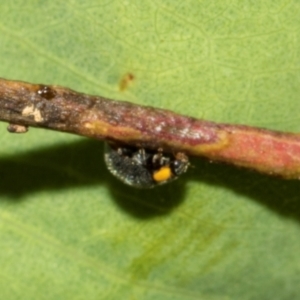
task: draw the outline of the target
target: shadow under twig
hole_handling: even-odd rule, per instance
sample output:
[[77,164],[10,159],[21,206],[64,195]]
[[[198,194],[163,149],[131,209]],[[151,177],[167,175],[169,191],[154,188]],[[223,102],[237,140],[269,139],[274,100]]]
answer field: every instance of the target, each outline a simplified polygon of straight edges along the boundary
[[124,210],[138,218],[146,218],[168,213],[182,202],[185,198],[185,184],[190,180],[202,182],[217,187],[221,187],[232,190],[239,194],[249,197],[272,210],[280,215],[293,218],[300,222],[300,181],[294,180],[285,180],[260,174],[244,169],[217,163],[211,163],[203,159],[193,159],[192,163],[193,167],[189,172],[173,183],[149,190],[141,190],[126,186],[108,173],[103,158],[103,143],[98,141],[84,139],[65,145],[57,145],[43,149],[39,149],[10,156],[0,157],[0,195],[8,196],[9,201],[22,201],[24,195],[40,191],[62,190],[82,186],[105,185],[110,191],[113,200]]
[[200,159],[194,162],[195,168],[200,171],[195,172],[195,176],[197,181],[206,183],[213,186],[217,186],[232,190],[236,193],[249,198],[272,210],[280,215],[293,218],[300,222],[300,180],[289,180],[258,173],[254,171],[229,165],[222,163],[211,163],[204,159]]
[[9,201],[22,201],[25,195],[41,191],[45,191],[69,189],[73,187],[97,186],[104,185],[108,187],[111,193],[113,200],[123,209],[137,217],[141,218],[145,218],[168,213],[184,199],[184,190],[182,182],[178,184],[162,186],[157,189],[145,190],[136,189],[125,185],[112,176],[108,171],[105,165],[103,157],[104,153],[103,142],[84,139],[77,142],[70,143],[66,145],[54,145],[54,146],[8,156],[0,157],[0,196],[8,196]]

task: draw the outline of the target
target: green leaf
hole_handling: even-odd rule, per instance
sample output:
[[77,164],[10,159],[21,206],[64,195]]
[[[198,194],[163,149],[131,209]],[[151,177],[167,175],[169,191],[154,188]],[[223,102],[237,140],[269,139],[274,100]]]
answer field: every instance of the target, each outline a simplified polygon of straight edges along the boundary
[[[103,143],[60,133],[30,128],[28,133],[21,135],[8,134],[2,122],[0,161],[0,287],[2,299],[192,299],[295,299],[299,297],[300,267],[300,201],[298,181],[287,181],[224,165],[193,159],[189,173],[174,183],[148,191],[141,191],[125,186],[110,175],[103,164]],[[188,115],[220,122],[240,123],[299,133],[300,58],[300,4],[297,0],[233,1],[156,1],[59,0],[29,1],[1,1],[0,8],[0,77],[39,83],[64,85],[79,91],[170,109]]]

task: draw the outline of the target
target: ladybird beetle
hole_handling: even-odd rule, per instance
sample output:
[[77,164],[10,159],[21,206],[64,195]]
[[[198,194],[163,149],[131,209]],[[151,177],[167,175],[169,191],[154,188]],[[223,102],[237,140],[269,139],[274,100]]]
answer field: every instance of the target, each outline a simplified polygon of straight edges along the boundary
[[130,147],[126,146],[122,146],[110,143],[106,143],[104,157],[108,170],[115,176],[124,183],[137,188],[152,188],[158,185],[164,184],[174,180],[187,171],[189,164],[188,157],[183,153],[179,152],[175,155],[164,153],[161,148],[155,151],[143,148]]

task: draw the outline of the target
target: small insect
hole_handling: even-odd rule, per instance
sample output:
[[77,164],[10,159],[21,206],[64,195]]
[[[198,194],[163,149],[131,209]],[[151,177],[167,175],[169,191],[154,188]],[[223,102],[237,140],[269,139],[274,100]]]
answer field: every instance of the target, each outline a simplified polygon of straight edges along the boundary
[[152,188],[158,185],[165,184],[178,178],[182,174],[186,172],[189,166],[189,161],[187,156],[183,153],[179,152],[175,155],[164,153],[161,148],[156,151],[143,148],[129,147],[106,143],[105,156],[105,161],[109,171],[120,180],[126,184],[138,188]]
[[55,91],[48,86],[44,85],[40,85],[38,91],[37,90],[38,95],[39,95],[44,98],[48,100],[50,100],[56,96],[56,95]]

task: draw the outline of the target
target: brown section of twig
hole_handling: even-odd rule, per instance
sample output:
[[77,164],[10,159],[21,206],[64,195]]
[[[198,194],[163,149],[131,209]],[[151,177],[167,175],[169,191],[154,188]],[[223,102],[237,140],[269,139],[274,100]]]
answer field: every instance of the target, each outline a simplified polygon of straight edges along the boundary
[[299,135],[288,133],[283,133],[240,125],[233,125],[219,124],[176,114],[171,111],[137,105],[126,102],[112,100],[97,96],[92,96],[76,92],[67,88],[0,79],[0,120],[10,122],[9,131],[14,132],[25,132],[27,126],[39,127],[73,133],[93,138],[112,141],[122,144],[153,149],[163,148],[166,152],[184,152],[189,155],[204,156],[214,160],[222,161],[254,169],[263,172],[280,175],[287,178],[300,178],[300,139]]

